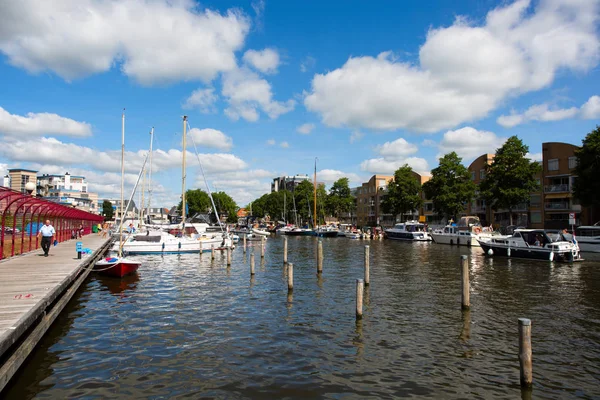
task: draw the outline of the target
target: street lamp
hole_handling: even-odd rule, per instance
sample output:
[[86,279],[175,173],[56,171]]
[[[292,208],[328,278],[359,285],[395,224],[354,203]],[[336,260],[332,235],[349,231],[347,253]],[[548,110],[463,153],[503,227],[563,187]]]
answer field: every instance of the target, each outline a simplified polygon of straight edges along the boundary
[[36,185],[32,182],[27,182],[25,185],[25,189],[29,195],[32,195],[33,191],[36,189]]

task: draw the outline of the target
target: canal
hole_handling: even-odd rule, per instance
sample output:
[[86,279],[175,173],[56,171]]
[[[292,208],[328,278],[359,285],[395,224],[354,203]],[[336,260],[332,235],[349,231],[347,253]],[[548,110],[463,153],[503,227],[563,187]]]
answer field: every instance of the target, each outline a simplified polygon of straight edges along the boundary
[[[259,244],[255,241],[256,277],[250,278],[249,252],[244,256],[241,246],[234,251],[232,267],[227,268],[224,253],[211,262],[210,254],[192,255],[146,256],[138,275],[118,280],[91,275],[3,394],[3,399],[56,398],[254,398],[265,399],[342,398],[379,399],[405,397],[452,398],[537,399],[600,398],[600,256],[572,265],[535,261],[483,257],[480,250],[424,243],[385,241],[360,241],[341,238],[323,239],[324,264],[322,277],[316,276],[316,237],[289,237],[289,261],[294,263],[294,292],[288,297],[281,237],[268,239],[265,261],[261,262]],[[518,317],[532,319],[533,392],[521,391],[519,384]],[[363,245],[370,244],[371,284],[365,293],[364,319],[355,322],[355,279],[363,277]],[[471,272],[471,311],[461,312],[460,255],[468,254]]]

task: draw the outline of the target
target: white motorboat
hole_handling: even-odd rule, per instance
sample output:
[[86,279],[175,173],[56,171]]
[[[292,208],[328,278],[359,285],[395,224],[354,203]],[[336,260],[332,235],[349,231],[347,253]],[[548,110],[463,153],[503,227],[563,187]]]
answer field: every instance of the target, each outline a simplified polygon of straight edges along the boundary
[[434,241],[439,244],[474,246],[479,246],[479,240],[487,240],[491,238],[494,233],[492,228],[486,227],[482,227],[479,218],[475,216],[466,216],[461,218],[457,224],[448,225],[441,229],[436,229],[430,234]]
[[575,235],[567,234],[564,235],[567,239],[572,241],[576,241],[578,245],[581,252],[593,252],[600,253],[600,224],[596,223],[595,225],[589,226],[580,226],[575,229]]
[[408,221],[396,224],[393,228],[387,229],[385,231],[386,237],[390,239],[398,240],[419,241],[432,241],[431,237],[428,232],[426,232],[424,224],[420,223],[416,221]]
[[489,256],[498,256],[555,261],[573,262],[581,260],[579,248],[577,244],[566,240],[564,236],[559,233],[553,234],[542,229],[518,229],[510,236],[493,237],[488,240],[480,240],[479,242],[485,254]]
[[252,228],[252,233],[259,235],[266,236],[270,236],[270,232],[267,231],[259,228]]

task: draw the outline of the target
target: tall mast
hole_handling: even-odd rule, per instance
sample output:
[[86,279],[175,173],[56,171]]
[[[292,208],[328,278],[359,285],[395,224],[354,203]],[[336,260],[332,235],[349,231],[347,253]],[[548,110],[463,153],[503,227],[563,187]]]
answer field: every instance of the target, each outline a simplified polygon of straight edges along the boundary
[[150,166],[148,172],[149,179],[148,180],[148,202],[147,207],[148,209],[147,214],[149,217],[150,213],[152,194],[152,161],[153,143],[154,127],[152,127],[150,134]]
[[314,227],[315,229],[318,225],[317,220],[317,209],[316,205],[317,201],[317,189],[316,170],[317,158],[315,158],[314,178],[314,198],[313,217],[313,221]]
[[142,174],[142,189],[140,195],[140,201],[139,224],[140,230],[144,222],[144,218],[145,196],[144,198],[145,184],[146,171],[147,170],[143,169]]
[[182,156],[182,231],[186,230],[185,229],[186,211],[186,195],[185,191],[186,185],[186,134],[187,120],[187,116],[183,116],[183,138],[182,145],[183,149]]
[[122,242],[122,229],[124,221],[124,167],[124,158],[125,146],[124,142],[125,134],[125,107],[122,113],[122,135],[121,158],[121,180],[120,207],[121,223],[119,228],[119,232],[120,244],[119,249],[118,256],[121,257]]

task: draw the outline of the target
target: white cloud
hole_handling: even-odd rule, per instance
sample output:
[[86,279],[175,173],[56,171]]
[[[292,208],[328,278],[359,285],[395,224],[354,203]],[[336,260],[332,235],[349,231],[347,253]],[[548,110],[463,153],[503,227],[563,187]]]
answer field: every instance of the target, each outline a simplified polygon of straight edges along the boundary
[[314,67],[316,63],[316,59],[315,58],[311,56],[308,56],[301,62],[300,67],[300,71],[304,73],[305,72],[306,72]]
[[268,139],[266,142],[267,145],[272,146],[276,144],[276,141],[273,139]]
[[307,135],[311,133],[314,130],[315,126],[314,124],[310,123],[306,123],[302,125],[298,127],[297,127],[296,131],[301,134]]
[[418,152],[418,147],[402,138],[399,138],[391,142],[387,142],[382,145],[376,146],[375,151],[382,157],[366,160],[361,163],[361,170],[372,173],[393,174],[399,168],[406,164],[412,167],[416,172],[422,173],[429,172],[428,164],[425,159],[417,157],[407,157]]
[[288,142],[284,141],[280,143],[280,147],[285,148],[289,148],[290,146]]
[[251,50],[246,51],[243,56],[243,60],[246,64],[251,66],[261,72],[269,74],[277,72],[277,69],[280,63],[279,53],[275,49],[267,48],[261,51]]
[[579,108],[573,107],[566,109],[550,109],[549,104],[541,104],[529,107],[525,112],[521,114],[513,113],[508,116],[501,115],[497,120],[497,122],[504,127],[510,128],[528,121],[556,121],[569,118],[572,118],[579,113]]
[[90,136],[92,134],[91,125],[85,122],[80,122],[51,113],[29,113],[25,116],[11,114],[0,106],[0,134],[19,136],[21,135],[30,136],[39,136],[47,134],[80,137]]
[[581,108],[581,117],[585,119],[593,119],[600,118],[600,96],[591,96],[588,100]]
[[578,116],[584,119],[592,119],[600,117],[600,96],[591,96],[586,103],[579,108],[575,107],[567,108],[551,108],[547,103],[531,106],[523,113],[519,113],[512,111],[510,115],[501,115],[496,122],[504,127],[509,128],[531,121],[555,121],[577,117]]
[[[11,161],[26,162],[65,166],[75,165],[80,167],[86,165],[100,171],[109,172],[120,172],[121,150],[102,151],[70,143],[64,143],[54,138],[43,138],[32,140],[5,140],[0,149],[0,155]],[[248,167],[245,162],[233,154],[212,153],[199,155],[207,174],[240,170]],[[157,149],[153,151],[153,171],[157,172],[181,167],[182,154],[181,150],[171,149],[167,150]],[[126,150],[125,159],[125,170],[130,173],[138,174],[148,151],[140,151],[134,152]],[[198,165],[196,154],[187,151],[188,166],[192,168]]]
[[259,119],[258,109],[260,109],[272,119],[276,119],[281,115],[293,110],[295,106],[295,101],[291,99],[285,102],[286,103],[273,100],[273,94],[271,90],[271,86],[266,80],[261,78],[255,73],[246,68],[240,68],[224,74],[223,79],[223,86],[222,93],[227,99],[229,106],[224,112],[230,119],[235,120],[242,118],[253,123]]
[[598,12],[598,1],[543,0],[530,8],[530,0],[519,0],[508,6],[500,6],[488,13],[485,24],[478,26],[467,23],[465,18],[457,18],[454,24],[448,28],[431,29],[419,53],[419,64],[397,61],[391,53],[385,52],[376,57],[352,57],[341,67],[325,74],[314,75],[310,93],[306,94],[304,101],[306,108],[319,114],[326,125],[383,130],[406,129],[421,132],[434,132],[484,117],[507,98],[549,86],[553,81],[558,70],[587,71],[598,63],[600,46],[596,31]]
[[215,148],[226,151],[232,150],[233,142],[232,138],[226,135],[222,132],[218,130],[208,128],[206,129],[201,129],[193,128],[188,132],[193,139],[198,147],[206,147]]
[[533,161],[542,161],[543,156],[542,153],[528,153],[527,152],[526,157]]
[[188,109],[192,109],[197,108],[203,113],[212,113],[216,112],[216,108],[214,105],[218,98],[218,97],[214,92],[214,88],[206,88],[204,89],[198,89],[192,92],[192,94],[188,97],[183,105],[183,108]]
[[357,183],[357,184],[362,181],[360,176],[354,173],[346,173],[342,171],[329,169],[325,169],[317,172],[317,182],[324,182],[327,186],[332,184],[339,179],[344,177],[348,178],[350,182]]
[[223,14],[210,10],[200,11],[196,2],[189,0],[168,1],[164,0],[135,0],[121,1],[95,0],[68,0],[50,1],[23,0],[0,2],[0,51],[6,55],[10,64],[33,73],[52,71],[66,80],[70,80],[107,71],[119,63],[124,74],[145,85],[183,80],[196,80],[211,81],[218,73],[234,69],[236,65],[235,52],[241,49],[250,28],[249,19],[237,10],[230,10]]
[[351,145],[352,144],[358,141],[364,137],[364,133],[361,132],[356,130],[351,133],[349,141]]
[[473,159],[485,153],[495,153],[496,149],[502,146],[506,140],[506,138],[499,137],[492,132],[478,130],[472,127],[464,127],[456,130],[451,130],[444,133],[443,138],[438,146],[441,154],[438,154],[438,158],[453,151],[457,153],[465,161],[469,159]]
[[427,147],[436,147],[437,145],[438,144],[434,141],[430,139],[424,139],[421,144],[422,146]]
[[377,152],[386,159],[397,159],[406,157],[415,153],[418,151],[418,147],[416,145],[409,143],[403,138],[399,138],[392,142],[387,142],[382,145],[377,146],[376,149]]

